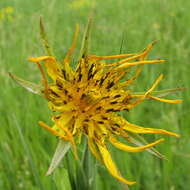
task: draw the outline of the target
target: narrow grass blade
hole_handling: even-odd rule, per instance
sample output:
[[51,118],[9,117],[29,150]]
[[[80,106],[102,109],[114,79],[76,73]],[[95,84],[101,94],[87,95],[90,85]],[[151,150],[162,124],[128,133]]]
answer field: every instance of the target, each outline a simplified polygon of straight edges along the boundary
[[42,86],[39,85],[31,82],[29,81],[27,81],[11,73],[9,73],[9,76],[20,85],[27,90],[35,94],[41,95]]
[[89,168],[90,170],[89,165],[89,155],[90,153],[88,148],[88,144],[86,142],[85,149],[85,150],[83,154],[82,165],[83,168],[86,176],[89,180]]
[[76,160],[76,180],[77,190],[85,190],[83,189],[88,190],[90,190],[88,180],[89,180],[86,174],[82,163],[78,160]]
[[34,177],[35,182],[38,187],[39,190],[45,190],[45,188],[42,183],[40,179],[40,177],[36,168],[36,166],[31,152],[27,142],[25,139],[19,123],[18,122],[15,115],[13,115],[12,120],[13,121],[15,121],[15,126],[18,132],[19,137],[20,139],[21,145],[23,148],[26,156],[27,156],[32,173]]
[[58,166],[63,158],[64,158],[65,154],[67,153],[71,146],[70,142],[64,142],[64,141],[60,139],[58,143],[57,147],[52,160],[50,164],[49,168],[46,174],[46,176],[50,175]]

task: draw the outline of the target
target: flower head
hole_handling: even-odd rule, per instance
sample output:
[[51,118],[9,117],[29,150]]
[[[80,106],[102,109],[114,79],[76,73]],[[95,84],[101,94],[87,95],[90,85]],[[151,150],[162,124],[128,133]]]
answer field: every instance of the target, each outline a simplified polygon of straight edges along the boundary
[[[73,151],[77,158],[77,151],[76,144],[81,142],[81,137],[84,136],[87,138],[88,145],[93,155],[104,164],[111,174],[113,176],[122,182],[130,185],[136,182],[129,181],[122,177],[111,157],[106,144],[110,143],[114,146],[122,150],[130,152],[140,152],[158,144],[165,139],[161,139],[149,144],[134,147],[121,143],[117,137],[122,137],[132,143],[129,133],[142,134],[147,134],[151,133],[172,135],[177,137],[177,134],[164,130],[160,129],[144,128],[129,122],[117,113],[124,110],[129,111],[146,99],[150,99],[168,103],[177,103],[181,100],[169,100],[160,98],[152,95],[152,93],[163,77],[163,75],[159,76],[152,85],[145,93],[139,94],[133,92],[128,88],[131,83],[136,80],[145,64],[161,63],[165,60],[147,60],[148,53],[152,48],[154,43],[149,44],[148,47],[141,52],[136,54],[124,54],[109,56],[99,56],[88,54],[89,26],[87,29],[84,40],[81,56],[78,61],[75,70],[70,65],[71,56],[75,48],[77,36],[79,30],[77,26],[72,46],[66,55],[63,61],[59,62],[55,57],[51,56],[33,57],[28,60],[37,63],[43,78],[43,93],[48,102],[50,109],[55,113],[52,117],[54,124],[51,128],[43,122],[39,122],[40,125],[49,131],[54,135],[62,139],[71,143]],[[134,68],[136,69],[134,76],[125,80],[121,80],[127,78],[129,71]],[[51,82],[48,82],[46,74],[43,70],[41,63],[45,66],[48,75],[51,79]],[[118,60],[110,64],[104,64],[107,59]]]

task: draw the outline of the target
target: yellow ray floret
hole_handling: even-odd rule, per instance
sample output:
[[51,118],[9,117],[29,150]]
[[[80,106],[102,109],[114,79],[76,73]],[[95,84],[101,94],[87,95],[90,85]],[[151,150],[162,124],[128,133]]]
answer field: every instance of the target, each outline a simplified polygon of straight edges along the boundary
[[105,146],[102,146],[98,144],[98,147],[102,155],[104,162],[104,163],[106,167],[109,171],[113,177],[114,177],[120,181],[126,184],[131,185],[135,184],[137,182],[132,181],[129,181],[122,177],[119,172],[114,162],[113,161],[111,156],[109,152]]
[[112,137],[110,137],[109,140],[114,146],[122,150],[129,152],[140,152],[144,151],[144,150],[154,146],[164,141],[164,139],[161,139],[149,144],[143,146],[137,147],[132,147],[124,144],[116,140],[116,138]]
[[175,133],[171,132],[161,129],[146,128],[138,126],[139,125],[132,124],[126,121],[125,120],[126,124],[126,125],[122,127],[126,130],[134,133],[145,134],[165,134],[177,137],[179,137],[179,135]]

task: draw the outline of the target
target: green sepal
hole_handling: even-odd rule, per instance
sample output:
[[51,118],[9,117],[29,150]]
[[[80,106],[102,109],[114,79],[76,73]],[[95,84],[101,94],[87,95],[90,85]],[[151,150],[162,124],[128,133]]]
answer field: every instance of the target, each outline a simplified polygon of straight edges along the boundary
[[53,171],[57,168],[64,157],[68,151],[71,147],[71,146],[70,142],[66,142],[61,139],[60,139],[57,146],[56,150],[54,154],[51,162],[47,172],[46,175],[47,176],[51,174],[52,174]]
[[36,84],[29,81],[27,81],[9,72],[9,76],[18,84],[22,86],[24,88],[30,92],[31,92],[38,95],[42,95],[42,91],[43,87],[44,86]]

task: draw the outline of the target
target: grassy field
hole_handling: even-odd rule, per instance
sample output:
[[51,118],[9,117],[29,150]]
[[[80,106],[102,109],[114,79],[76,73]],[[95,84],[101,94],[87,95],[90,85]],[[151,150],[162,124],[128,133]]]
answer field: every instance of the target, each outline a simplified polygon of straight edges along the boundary
[[[159,40],[151,54],[151,58],[160,58],[167,59],[166,63],[145,66],[142,74],[133,86],[136,91],[145,91],[162,72],[165,77],[157,89],[163,89],[181,87],[189,88],[190,80],[189,72],[190,68],[190,32],[189,28],[190,18],[190,2],[186,0],[177,1],[157,0],[124,0],[110,1],[64,0],[60,1],[36,0],[29,1],[21,0],[0,0],[0,7],[0,95],[1,99],[0,104],[0,190],[69,190],[67,179],[67,172],[63,167],[58,169],[52,176],[46,178],[45,174],[56,146],[57,139],[38,126],[38,121],[41,120],[50,123],[50,112],[44,99],[27,92],[12,81],[8,75],[9,71],[23,78],[37,83],[41,80],[40,75],[35,65],[27,61],[28,56],[38,56],[45,55],[39,33],[39,17],[43,15],[45,22],[49,40],[58,59],[62,59],[70,46],[76,23],[80,24],[80,35],[75,58],[79,53],[83,31],[88,18],[91,7],[95,7],[94,21],[92,33],[91,52],[98,55],[109,55],[127,52],[139,52],[154,40]],[[188,190],[190,186],[190,117],[189,89],[173,95],[168,98],[184,99],[182,104],[165,104],[160,102],[146,101],[130,112],[125,115],[130,122],[147,127],[163,128],[177,133],[181,135],[179,139],[165,136],[166,141],[157,146],[158,150],[167,157],[168,161],[160,160],[146,152],[140,153],[128,153],[112,149],[115,160],[123,175],[130,180],[136,180],[137,184],[129,188],[133,190]],[[96,181],[93,190],[106,190],[123,189],[122,185],[111,176],[103,166],[97,168]],[[150,142],[161,135],[143,135]],[[13,11],[5,11],[5,7],[11,7]],[[122,40],[123,44],[121,49]]]

